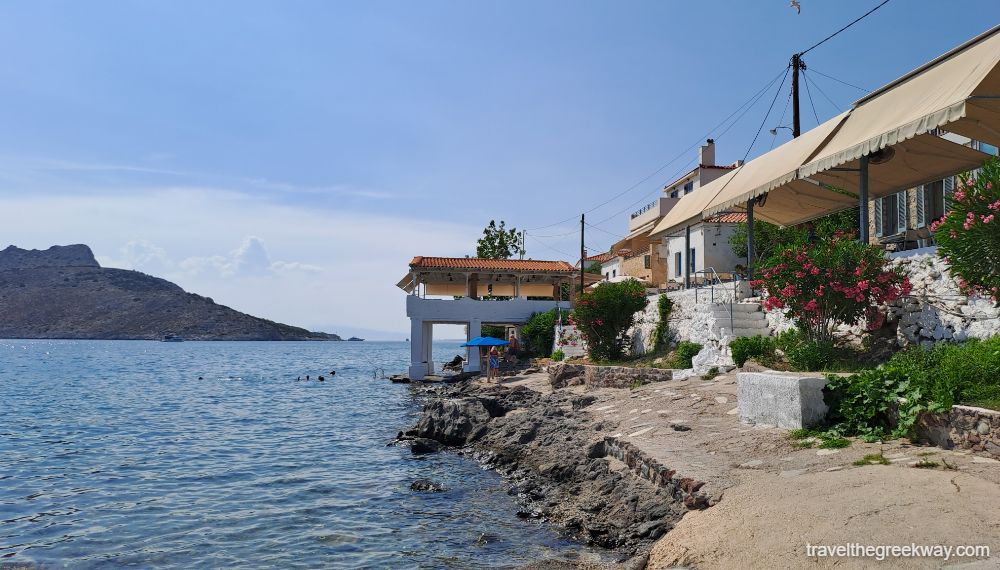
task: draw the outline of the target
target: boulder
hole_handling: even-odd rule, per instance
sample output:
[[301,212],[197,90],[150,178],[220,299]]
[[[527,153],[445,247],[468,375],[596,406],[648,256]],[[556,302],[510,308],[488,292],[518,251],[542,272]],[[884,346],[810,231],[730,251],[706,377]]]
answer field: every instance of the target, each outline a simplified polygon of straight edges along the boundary
[[442,492],[446,489],[440,484],[427,479],[418,479],[411,484],[410,489],[416,491]]
[[431,439],[450,446],[460,446],[475,440],[482,435],[485,430],[486,424],[491,420],[491,414],[480,400],[475,398],[437,400],[424,407],[423,414],[415,428],[415,432],[418,437]]

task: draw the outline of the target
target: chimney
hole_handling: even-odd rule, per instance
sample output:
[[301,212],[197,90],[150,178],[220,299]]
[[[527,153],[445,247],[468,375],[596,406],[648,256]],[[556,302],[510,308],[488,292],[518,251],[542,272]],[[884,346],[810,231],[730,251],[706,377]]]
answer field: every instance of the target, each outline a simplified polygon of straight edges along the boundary
[[699,150],[699,165],[711,166],[715,166],[715,146],[714,139],[707,139],[706,144],[702,145]]

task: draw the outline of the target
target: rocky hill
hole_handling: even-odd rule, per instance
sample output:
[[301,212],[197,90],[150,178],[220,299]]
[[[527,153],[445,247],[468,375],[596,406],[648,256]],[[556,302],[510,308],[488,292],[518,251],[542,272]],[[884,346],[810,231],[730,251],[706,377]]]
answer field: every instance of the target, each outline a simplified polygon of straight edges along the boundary
[[164,335],[171,334],[190,340],[341,340],[338,335],[315,332],[251,316],[215,303],[212,299],[187,292],[171,282],[136,271],[102,268],[87,245],[52,246],[46,250],[25,250],[12,246],[0,251],[0,338],[119,339],[162,339]]

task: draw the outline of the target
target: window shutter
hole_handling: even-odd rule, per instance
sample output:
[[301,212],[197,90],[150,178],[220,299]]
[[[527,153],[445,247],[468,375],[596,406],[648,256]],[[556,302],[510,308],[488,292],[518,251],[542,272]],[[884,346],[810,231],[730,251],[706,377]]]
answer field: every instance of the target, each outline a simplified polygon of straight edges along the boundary
[[874,202],[874,213],[875,229],[875,233],[877,237],[881,237],[883,235],[882,218],[882,200],[877,198]]
[[926,226],[927,224],[925,209],[925,198],[926,190],[924,185],[917,188],[916,199],[916,227],[919,228]]
[[944,196],[943,203],[944,203],[943,210],[946,214],[949,211],[952,194],[954,190],[954,177],[948,177],[943,180],[943,192]]
[[908,204],[907,195],[907,191],[897,193],[897,215],[898,219],[897,228],[897,233],[905,231],[908,225],[908,215],[907,208]]

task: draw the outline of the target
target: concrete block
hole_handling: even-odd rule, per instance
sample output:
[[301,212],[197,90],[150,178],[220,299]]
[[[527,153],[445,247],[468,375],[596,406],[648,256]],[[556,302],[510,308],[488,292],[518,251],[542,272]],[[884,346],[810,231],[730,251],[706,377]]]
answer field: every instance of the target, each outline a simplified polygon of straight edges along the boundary
[[741,422],[749,424],[766,424],[788,429],[795,429],[817,425],[822,421],[828,410],[823,398],[822,391],[827,379],[817,376],[807,376],[777,372],[739,372],[737,376],[737,403]]

